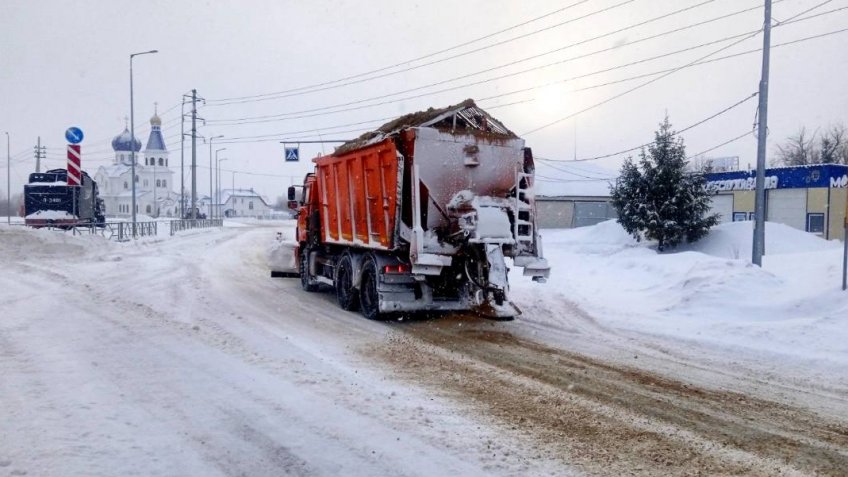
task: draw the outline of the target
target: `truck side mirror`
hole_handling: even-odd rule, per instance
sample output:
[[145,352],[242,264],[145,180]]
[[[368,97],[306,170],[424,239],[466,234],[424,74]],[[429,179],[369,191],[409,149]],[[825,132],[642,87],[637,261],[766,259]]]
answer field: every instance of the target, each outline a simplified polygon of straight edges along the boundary
[[289,202],[296,201],[296,190],[294,186],[289,186],[288,189],[287,194],[287,198]]

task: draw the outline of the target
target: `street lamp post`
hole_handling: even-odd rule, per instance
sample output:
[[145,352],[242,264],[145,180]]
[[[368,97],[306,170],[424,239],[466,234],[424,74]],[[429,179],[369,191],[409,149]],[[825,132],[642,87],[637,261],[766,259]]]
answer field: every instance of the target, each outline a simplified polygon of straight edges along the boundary
[[217,135],[209,138],[209,166],[210,178],[209,211],[209,218],[212,218],[212,211],[213,189],[213,176],[214,172],[213,159],[213,146],[214,139],[221,138],[225,135]]
[[137,238],[137,225],[136,182],[135,146],[134,125],[133,83],[133,57],[148,54],[158,53],[157,49],[143,52],[130,54],[130,135],[131,163],[132,203],[132,230],[133,238]]
[[[216,170],[214,164],[215,163],[211,163],[210,177],[210,203],[211,205],[213,198],[216,202],[214,206],[212,206],[211,211],[210,218],[215,218],[215,209],[217,208],[217,194],[214,192],[212,183],[216,176],[215,174]],[[216,150],[214,155],[216,164],[218,159],[218,153],[227,149],[225,148],[220,148]]]
[[5,132],[7,139],[7,224],[11,226],[11,213],[12,207],[11,200],[10,173],[10,165],[11,161],[10,150],[10,136],[8,131]]
[[221,199],[222,201],[221,188],[221,176],[220,163],[227,160],[227,158],[223,158],[217,159],[216,157],[217,163],[217,175],[216,173],[217,182],[218,200],[217,198],[218,208],[218,218],[223,218]]

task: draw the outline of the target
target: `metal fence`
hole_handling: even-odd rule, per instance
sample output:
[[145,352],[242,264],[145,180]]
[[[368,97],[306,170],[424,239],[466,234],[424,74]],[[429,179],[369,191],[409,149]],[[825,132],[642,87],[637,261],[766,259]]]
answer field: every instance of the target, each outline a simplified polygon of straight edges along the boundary
[[[110,240],[127,241],[133,237],[133,226],[132,222],[112,222],[106,223],[103,228],[105,236],[107,233]],[[155,236],[158,234],[158,224],[154,221],[136,222],[136,237]]]
[[222,227],[223,225],[223,219],[189,219],[185,220],[174,220],[170,221],[170,235],[173,235],[181,231],[199,228]]
[[[127,241],[133,238],[133,222],[108,222],[98,225],[44,225],[39,228],[69,230],[75,235],[81,235],[87,233],[101,235],[111,240],[115,240],[120,242]],[[223,219],[200,219],[192,220],[169,220],[170,232],[171,237],[180,231],[202,228],[223,227]],[[154,221],[136,222],[135,237],[156,236],[158,232],[158,222]],[[25,226],[25,224],[11,224],[17,226]]]

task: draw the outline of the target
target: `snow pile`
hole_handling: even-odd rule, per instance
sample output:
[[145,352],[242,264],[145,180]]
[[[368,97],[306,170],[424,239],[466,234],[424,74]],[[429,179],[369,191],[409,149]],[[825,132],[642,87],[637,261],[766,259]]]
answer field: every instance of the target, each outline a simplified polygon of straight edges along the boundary
[[58,220],[76,220],[77,217],[63,210],[40,210],[26,216],[26,219]]
[[568,230],[544,230],[543,246],[552,268],[550,281],[541,288],[514,273],[511,279],[514,300],[521,306],[531,308],[528,318],[566,327],[559,309],[576,305],[601,323],[620,328],[731,347],[736,346],[789,356],[798,359],[848,364],[848,328],[840,318],[848,309],[848,293],[841,291],[841,242],[830,242],[783,225],[768,223],[766,229],[766,255],[763,269],[750,264],[752,229],[750,221],[718,225],[703,241],[661,254],[657,253],[654,244],[638,243],[613,220],[595,226]]

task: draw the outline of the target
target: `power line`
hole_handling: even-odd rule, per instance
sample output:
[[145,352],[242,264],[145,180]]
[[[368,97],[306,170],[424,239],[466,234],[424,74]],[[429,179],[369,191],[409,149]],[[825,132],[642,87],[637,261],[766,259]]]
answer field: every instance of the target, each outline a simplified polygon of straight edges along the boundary
[[728,145],[741,139],[754,133],[750,130],[742,134],[733,138],[722,143],[700,152],[693,155],[688,156],[687,159],[691,159],[703,155],[721,147]]
[[[296,143],[298,139],[303,140],[322,136],[319,131],[339,128],[344,126],[334,126],[336,127],[318,128],[313,128],[308,130],[298,131],[301,133],[308,133],[315,132],[318,134],[312,134],[296,136],[292,137],[296,132],[281,133],[262,136],[262,138],[256,139],[249,137],[236,137],[215,142],[219,144],[256,143],[263,142],[276,142],[285,139]],[[501,108],[534,101],[534,99],[526,99],[487,107],[487,110],[495,110]],[[389,118],[353,123],[349,125],[354,125],[370,123],[384,123],[385,121],[398,118],[394,116]],[[362,132],[362,128],[339,131],[334,131],[333,134],[340,134]]]
[[[285,94],[281,92],[267,94],[260,98],[228,101],[223,99],[216,103],[206,105],[209,107],[269,100],[301,95],[308,94],[351,85],[395,75],[405,72],[418,69],[465,56],[508,43],[523,38],[533,35],[599,14],[604,13],[633,2],[637,0],[625,0],[617,4],[596,11],[561,23],[495,43],[455,55],[425,63],[389,73],[385,73],[377,76],[352,81],[340,84],[322,87],[303,92],[293,92]],[[714,0],[705,0],[701,5],[713,2]]]
[[[728,107],[721,110],[711,115],[676,132],[676,134],[681,134],[709,121],[747,102],[756,97],[758,93],[754,93]],[[598,156],[569,160],[563,160],[559,162],[582,162],[598,160],[608,158],[635,151],[654,144],[654,140],[653,141],[643,144],[613,153]]]
[[[308,118],[353,111],[414,99],[431,96],[436,94],[458,90],[515,76],[549,66],[551,65],[546,65],[538,68],[534,68],[474,82],[420,94],[403,97],[371,104],[323,112],[297,115],[283,118],[229,122],[214,123],[219,126],[226,125],[230,126],[284,121],[288,120]],[[480,99],[493,99],[543,88],[555,84],[563,83],[617,70],[682,53],[714,44],[732,40],[744,35],[750,35],[745,37],[743,41],[752,37],[761,30],[756,30],[744,34],[732,36],[701,44],[688,48],[608,68],[544,84],[512,91]],[[720,50],[726,49],[740,43],[740,41]],[[683,68],[679,67],[671,71],[676,71]]]
[[[403,97],[371,104],[311,114],[305,114],[275,119],[239,121],[229,120],[208,121],[220,126],[225,125],[229,126],[283,121],[321,116],[359,110],[433,95],[465,88],[515,76],[571,60],[562,61],[491,78],[420,94]],[[707,46],[747,36],[743,41],[754,36],[762,30],[757,29],[666,53],[611,67],[547,83],[487,97],[479,100],[499,98],[510,95],[539,89],[553,85],[585,78],[672,56]],[[697,60],[691,64],[646,74],[638,75],[634,77],[601,84],[588,86],[574,91],[581,91],[623,82],[663,74],[667,75],[682,69],[742,55],[747,53],[731,55],[708,61]],[[847,9],[848,7],[842,7],[830,11],[807,17],[782,23],[781,26],[808,20]],[[808,38],[773,46],[776,47],[820,37],[816,35]],[[729,48],[741,42],[737,42],[719,51]],[[754,53],[760,49],[749,50]],[[704,57],[712,56],[715,52]]]
[[[612,101],[642,88],[658,81],[685,68],[690,67],[720,52],[728,49],[756,36],[762,29],[755,33],[714,51],[682,66],[675,68],[670,71],[648,81],[631,88],[586,108],[549,123],[540,126],[521,135],[523,136],[536,132],[578,115],[606,104]],[[781,25],[789,24],[791,20],[801,21],[796,19],[802,15],[833,1],[827,0],[790,18],[790,21],[784,22]]]
[[[232,122],[274,118],[319,111],[354,105],[433,87],[505,68],[563,51],[567,49],[655,22],[692,9],[703,4],[699,4],[668,13],[600,35],[591,38],[568,44],[558,48],[471,73],[408,89],[373,97],[323,107],[277,114],[223,119],[210,120],[210,123]],[[506,75],[492,78],[483,82],[505,78],[563,64],[651,40],[728,18],[762,8],[761,5],[740,10],[713,18],[645,37],[573,57]],[[471,83],[464,86],[480,84],[481,83]]]
[[362,77],[377,73],[442,54],[498,35],[562,12],[587,2],[588,0],[582,0],[575,3],[532,19],[509,27],[484,36],[418,57],[381,68],[354,75],[344,77],[334,80],[281,91],[273,93],[236,97],[216,99],[210,100],[210,102],[218,102],[247,99],[259,98],[279,94],[305,90],[328,85]]

